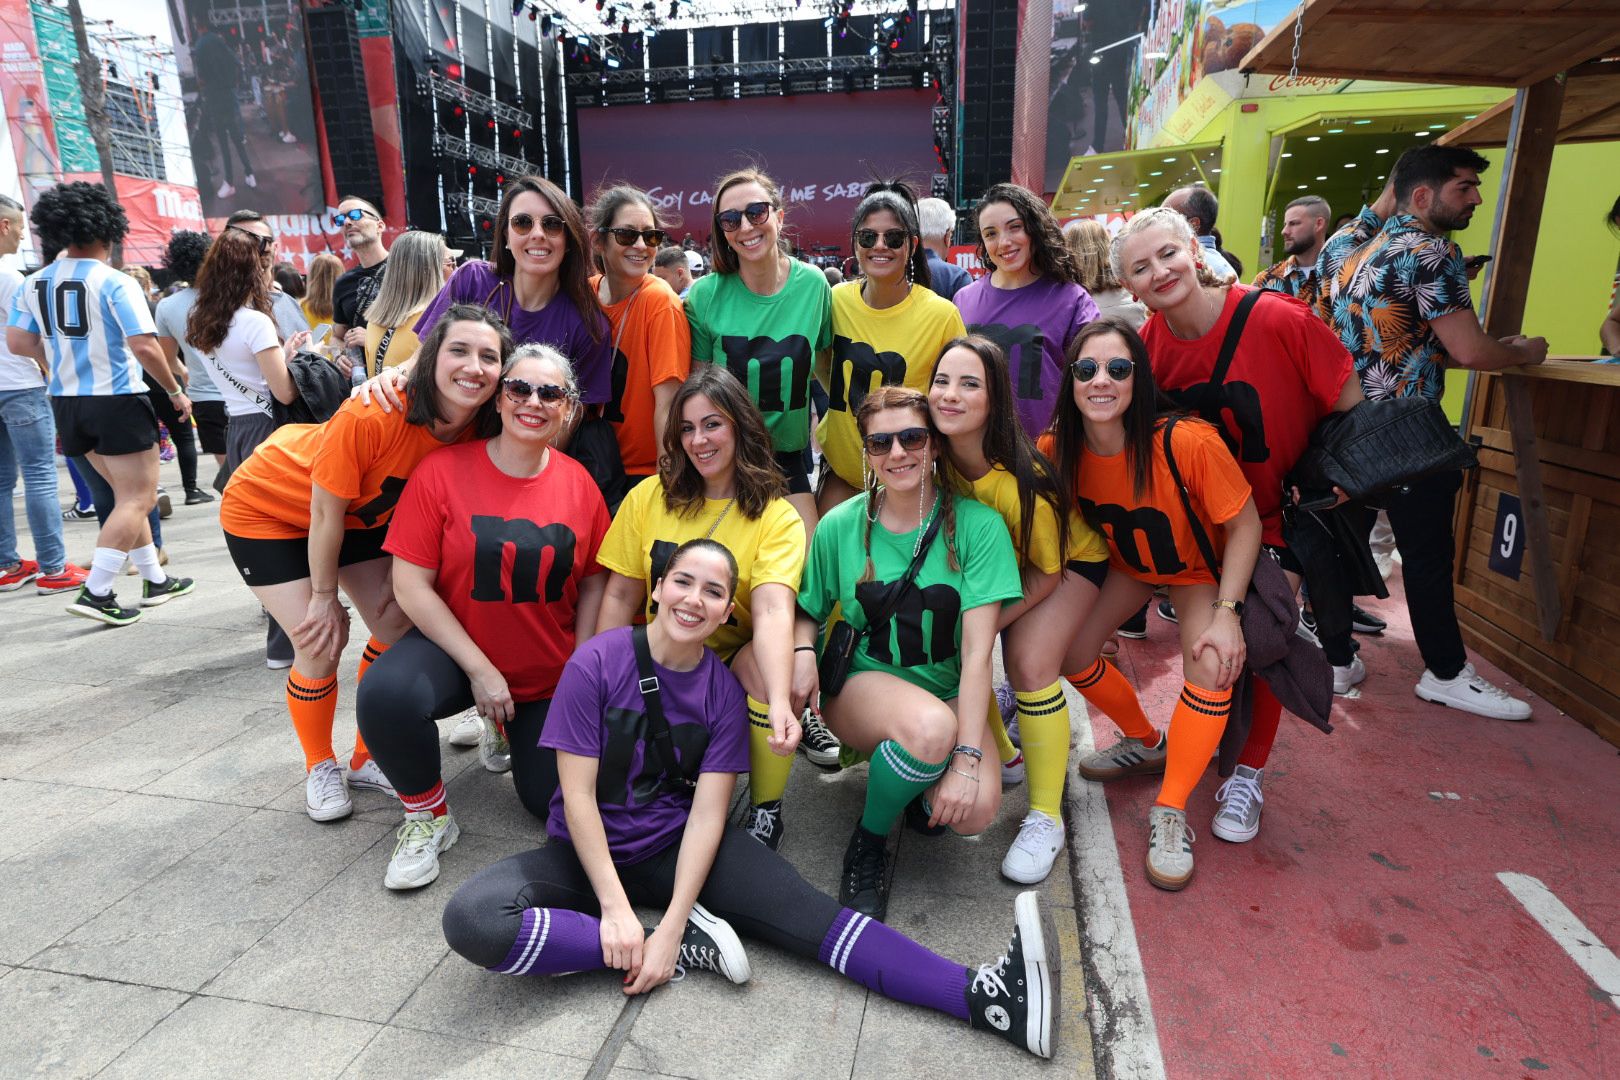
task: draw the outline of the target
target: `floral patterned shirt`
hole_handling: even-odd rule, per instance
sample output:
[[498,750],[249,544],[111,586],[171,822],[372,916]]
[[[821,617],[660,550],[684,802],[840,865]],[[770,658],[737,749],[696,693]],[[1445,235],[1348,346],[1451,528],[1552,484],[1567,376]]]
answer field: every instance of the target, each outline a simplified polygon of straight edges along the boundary
[[1370,240],[1345,256],[1332,285],[1332,327],[1352,356],[1366,396],[1371,400],[1421,395],[1438,402],[1444,390],[1444,370],[1451,361],[1431,326],[1432,320],[1473,307],[1461,250],[1450,239],[1423,229],[1412,215],[1396,214]]
[[1315,308],[1319,291],[1317,272],[1315,263],[1303,267],[1295,256],[1291,255],[1263,271],[1251,282],[1255,287],[1279,292],[1295,297]]

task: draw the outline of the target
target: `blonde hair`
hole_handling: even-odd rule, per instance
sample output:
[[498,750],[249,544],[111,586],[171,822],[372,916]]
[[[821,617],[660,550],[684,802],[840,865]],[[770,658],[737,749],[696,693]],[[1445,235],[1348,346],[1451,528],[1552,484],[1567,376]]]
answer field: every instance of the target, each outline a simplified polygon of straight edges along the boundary
[[[1113,239],[1110,254],[1110,264],[1115,277],[1122,281],[1126,278],[1123,256],[1123,247],[1129,239],[1152,228],[1161,227],[1169,230],[1177,243],[1192,248],[1196,253],[1199,249],[1199,243],[1187,218],[1175,210],[1161,206],[1141,211],[1130,218]],[[1204,287],[1220,287],[1233,284],[1236,280],[1235,275],[1218,274],[1197,255],[1197,282]]]
[[1120,288],[1120,282],[1112,267],[1110,256],[1111,238],[1106,226],[1093,219],[1083,219],[1067,223],[1063,229],[1064,239],[1074,256],[1080,271],[1083,287],[1092,294]]
[[332,253],[320,253],[312,261],[306,280],[306,290],[303,304],[312,314],[325,321],[332,321],[334,314],[332,293],[335,281],[345,270],[342,260]]

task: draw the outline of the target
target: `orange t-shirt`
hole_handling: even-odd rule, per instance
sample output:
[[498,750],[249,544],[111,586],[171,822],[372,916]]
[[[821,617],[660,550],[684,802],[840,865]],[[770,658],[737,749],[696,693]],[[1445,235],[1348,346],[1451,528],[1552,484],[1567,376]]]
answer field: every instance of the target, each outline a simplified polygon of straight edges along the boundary
[[[612,390],[603,415],[614,425],[626,474],[643,477],[655,473],[660,449],[654,440],[654,387],[670,380],[684,381],[689,374],[691,361],[690,329],[680,299],[662,278],[649,273],[629,298],[602,309],[611,324],[612,358]],[[591,287],[599,297],[601,274],[591,277]]]
[[[1110,549],[1110,567],[1147,583],[1171,585],[1214,583],[1216,578],[1201,554],[1183,504],[1163,455],[1162,426],[1156,426],[1149,486],[1140,497],[1136,496],[1126,453],[1103,457],[1083,449],[1074,491],[1085,518],[1100,523]],[[1174,455],[1194,507],[1218,557],[1222,551],[1225,538],[1216,526],[1232,520],[1252,497],[1251,488],[1216,428],[1201,420],[1179,419],[1171,436]],[[1053,450],[1050,434],[1039,440],[1044,452]]]
[[[427,428],[406,422],[407,407],[386,412],[350,399],[328,421],[319,425],[287,425],[277,430],[231,475],[220,508],[221,527],[230,534],[252,539],[296,539],[309,535],[312,483],[347,501],[344,530],[385,529],[411,472],[426,454],[443,445]],[[470,424],[458,442],[474,436]]]

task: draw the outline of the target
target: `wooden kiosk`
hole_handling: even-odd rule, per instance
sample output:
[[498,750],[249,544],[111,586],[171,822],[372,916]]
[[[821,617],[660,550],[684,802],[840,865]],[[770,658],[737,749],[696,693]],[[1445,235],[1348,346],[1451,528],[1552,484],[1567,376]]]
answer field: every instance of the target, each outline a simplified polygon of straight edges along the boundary
[[[1456,580],[1459,619],[1471,646],[1543,697],[1620,746],[1620,368],[1566,356],[1533,368],[1472,375],[1463,435],[1479,440],[1481,467],[1468,478],[1458,506]],[[1507,146],[1506,176],[1497,213],[1495,260],[1485,287],[1485,330],[1498,337],[1520,332],[1553,148],[1559,138],[1620,138],[1620,64],[1601,59],[1620,52],[1620,7],[1572,0],[1306,0],[1295,17],[1281,23],[1243,60],[1244,71],[1515,87],[1516,97],[1445,136],[1449,143]],[[1391,48],[1390,42],[1420,42],[1423,47]]]

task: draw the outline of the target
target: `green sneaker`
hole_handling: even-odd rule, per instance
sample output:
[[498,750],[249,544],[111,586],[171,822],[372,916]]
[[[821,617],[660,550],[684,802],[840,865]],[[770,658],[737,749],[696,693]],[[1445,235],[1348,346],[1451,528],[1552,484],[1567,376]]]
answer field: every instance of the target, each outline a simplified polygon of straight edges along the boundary
[[75,599],[66,609],[71,614],[100,621],[113,626],[124,626],[137,622],[141,615],[139,609],[120,607],[113,592],[98,596],[84,586],[79,591]]
[[140,606],[145,607],[159,606],[174,598],[186,595],[194,590],[194,579],[169,576],[161,584],[143,580]]

